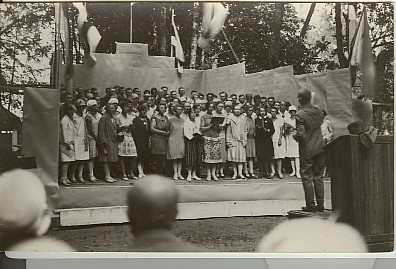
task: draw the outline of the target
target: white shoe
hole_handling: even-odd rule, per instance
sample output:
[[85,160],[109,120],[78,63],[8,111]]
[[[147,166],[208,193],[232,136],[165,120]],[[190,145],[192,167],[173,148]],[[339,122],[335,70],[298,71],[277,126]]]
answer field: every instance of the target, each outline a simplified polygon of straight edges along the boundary
[[296,174],[296,177],[299,179],[301,179],[301,175],[300,174]]
[[178,179],[183,180],[185,179],[182,175],[178,175]]
[[199,180],[197,181],[201,180],[201,178],[195,175],[195,176],[192,177],[192,179],[197,180]]
[[187,180],[189,182],[193,181],[192,180],[192,178],[191,177],[187,177],[186,181]]
[[292,176],[292,177],[296,175],[296,173],[294,172],[289,175]]
[[139,180],[140,179],[142,178],[145,177],[145,174],[141,173],[138,175]]
[[207,177],[206,179],[207,181],[211,181],[211,177]]

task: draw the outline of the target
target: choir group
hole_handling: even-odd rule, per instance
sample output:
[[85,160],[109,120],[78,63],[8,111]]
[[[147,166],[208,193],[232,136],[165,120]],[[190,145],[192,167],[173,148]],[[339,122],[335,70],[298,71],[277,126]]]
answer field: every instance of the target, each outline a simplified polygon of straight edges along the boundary
[[[83,175],[84,167],[88,167],[86,177],[92,182],[96,182],[97,166],[101,168],[106,182],[113,183],[118,169],[123,180],[144,178],[146,172],[154,172],[158,174],[167,174],[168,159],[173,166],[173,180],[183,180],[182,167],[187,170],[186,181],[201,180],[199,175],[206,174],[206,180],[218,180],[225,177],[225,169],[232,165],[232,180],[246,180],[246,178],[257,178],[253,168],[256,163],[263,177],[272,178],[276,175],[282,179],[282,164],[287,157],[289,161],[291,175],[300,178],[298,143],[294,140],[296,107],[287,102],[252,94],[239,95],[222,92],[218,96],[211,93],[205,95],[194,90],[188,98],[183,87],[168,93],[168,88],[164,86],[159,89],[153,88],[142,93],[138,88],[124,88],[119,85],[106,89],[106,95],[100,99],[97,88],[85,89],[79,88],[71,93],[63,91],[62,96],[60,130],[60,150],[61,172],[60,183],[67,186],[76,182],[85,183]],[[204,164],[206,173],[200,170]]]

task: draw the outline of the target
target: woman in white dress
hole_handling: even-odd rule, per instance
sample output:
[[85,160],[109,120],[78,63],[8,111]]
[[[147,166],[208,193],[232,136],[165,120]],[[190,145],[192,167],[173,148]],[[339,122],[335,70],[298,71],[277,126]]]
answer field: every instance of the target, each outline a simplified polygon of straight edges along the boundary
[[68,171],[70,167],[73,171],[73,175],[71,179],[74,179],[74,174],[75,170],[74,167],[75,157],[74,144],[76,133],[75,127],[73,123],[73,119],[74,109],[72,105],[67,105],[63,107],[64,115],[60,122],[60,160],[62,164],[61,167],[61,176],[60,183],[65,186],[69,186],[71,183],[68,178]]
[[285,121],[286,147],[286,157],[290,158],[291,162],[292,172],[289,176],[296,176],[297,178],[301,178],[300,171],[299,148],[298,142],[293,138],[293,136],[296,132],[296,122],[295,117],[296,111],[296,107],[292,105],[292,106],[289,107],[289,111],[290,117],[287,117]]
[[73,117],[73,122],[76,128],[75,151],[75,155],[77,163],[78,172],[78,176],[77,178],[80,183],[84,183],[83,174],[83,170],[85,161],[89,160],[89,153],[88,134],[84,117],[83,113],[86,107],[85,101],[79,98],[76,102],[76,106],[77,110]]
[[[136,163],[137,152],[135,143],[131,133],[133,121],[135,115],[132,111],[132,101],[126,99],[122,104],[122,112],[116,116],[117,131],[122,134],[124,138],[123,141],[118,141],[118,148],[119,162],[122,174],[122,179],[128,182],[129,178],[134,179],[138,179],[133,173]],[[125,162],[129,162],[129,173],[126,172],[125,166]]]
[[281,171],[282,169],[282,161],[286,156],[286,144],[284,134],[284,126],[285,120],[281,117],[277,118],[278,110],[278,109],[274,107],[275,108],[271,108],[271,113],[275,132],[272,136],[272,139],[274,151],[274,155],[273,160],[271,164],[271,176],[272,178],[275,174],[275,164],[276,166],[277,174],[280,179],[284,178]]

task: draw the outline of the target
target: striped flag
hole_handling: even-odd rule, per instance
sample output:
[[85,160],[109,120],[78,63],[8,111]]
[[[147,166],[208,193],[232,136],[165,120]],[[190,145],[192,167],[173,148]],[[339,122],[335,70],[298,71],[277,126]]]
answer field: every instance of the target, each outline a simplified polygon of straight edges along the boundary
[[84,4],[80,2],[76,3],[73,3],[74,7],[78,9],[77,27],[79,31],[80,39],[84,48],[85,57],[90,60],[94,63],[96,62],[96,58],[93,53],[95,53],[97,46],[101,39],[101,35],[97,29],[92,23],[88,21],[88,17],[86,8]]
[[177,63],[178,71],[179,73],[183,73],[183,67],[181,63],[184,63],[185,61],[183,49],[181,45],[180,39],[178,33],[177,28],[174,21],[174,9],[172,9],[172,14],[171,21],[173,30],[173,34],[171,37],[171,44],[174,49],[174,52]]
[[357,31],[351,45],[351,50],[349,58],[352,76],[352,85],[353,87],[356,77],[356,68],[359,67],[362,73],[363,87],[363,92],[368,96],[374,98],[376,95],[376,73],[369,31],[366,8],[364,7],[361,19],[360,19]]

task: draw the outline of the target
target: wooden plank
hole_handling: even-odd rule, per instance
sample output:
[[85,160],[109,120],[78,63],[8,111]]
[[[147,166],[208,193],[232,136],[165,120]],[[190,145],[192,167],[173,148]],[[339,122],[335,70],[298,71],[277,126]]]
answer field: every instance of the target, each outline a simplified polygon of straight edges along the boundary
[[[214,202],[180,203],[178,209],[179,213],[176,219],[197,219],[217,217],[250,216],[279,215],[286,216],[288,211],[300,208],[306,202],[299,200],[261,200],[257,201],[234,201]],[[66,226],[90,225],[97,224],[107,224],[124,223],[128,222],[127,211],[127,206],[113,206],[111,207],[83,208],[71,209],[62,209],[57,211],[60,215],[60,226]],[[330,208],[331,204],[331,200],[327,199],[325,203],[326,208]]]

